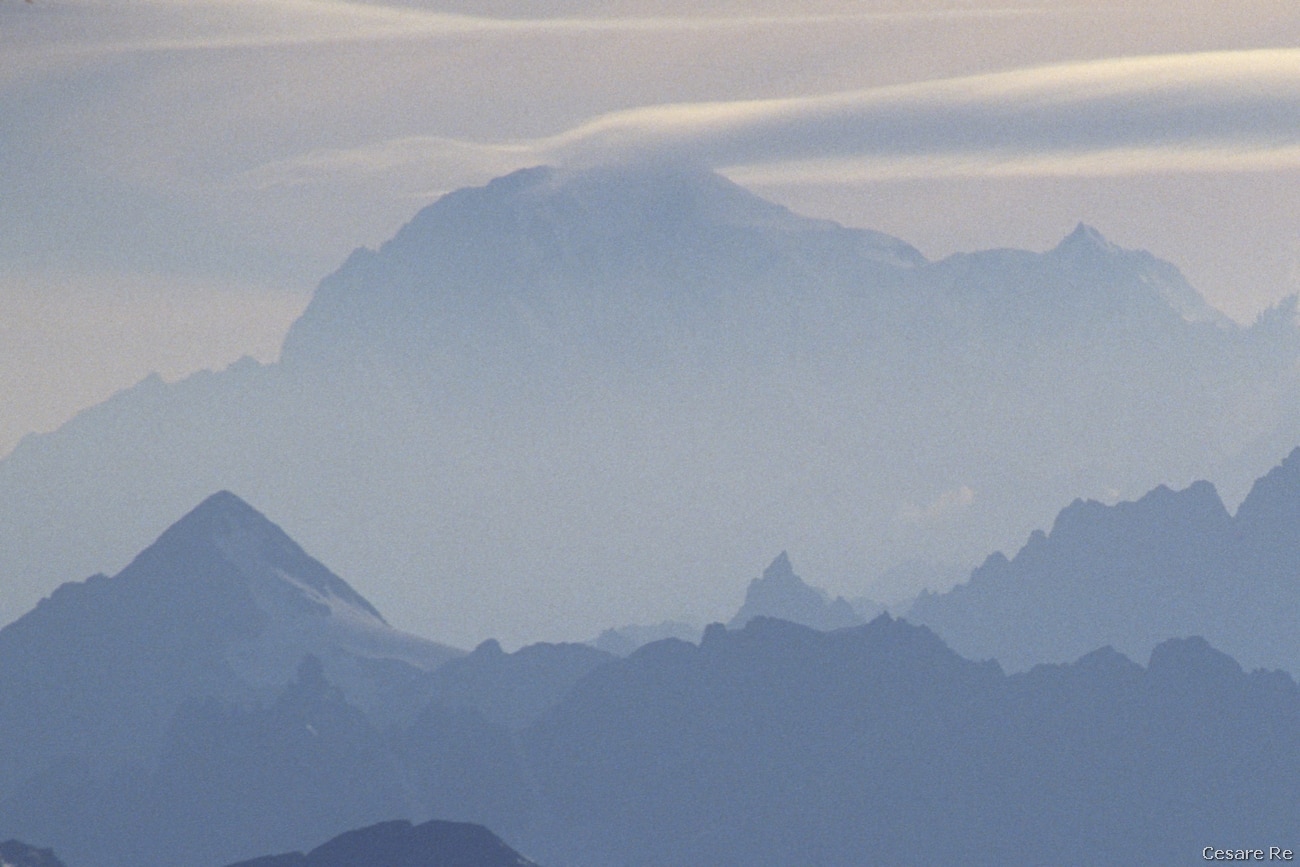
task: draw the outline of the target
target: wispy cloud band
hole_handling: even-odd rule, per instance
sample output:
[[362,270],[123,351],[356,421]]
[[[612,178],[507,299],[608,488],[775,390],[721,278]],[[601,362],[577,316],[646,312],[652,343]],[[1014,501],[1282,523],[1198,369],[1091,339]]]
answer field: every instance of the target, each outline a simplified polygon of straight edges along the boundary
[[439,177],[499,171],[539,161],[575,165],[641,159],[692,161],[774,182],[785,176],[807,179],[835,174],[871,178],[895,176],[986,174],[1110,174],[1147,171],[1250,170],[1300,164],[1300,49],[1279,49],[1170,55],[1102,60],[807,97],[652,106],[609,113],[552,137],[504,142],[465,142],[436,137],[409,137],[350,150],[318,152],[260,168],[248,177],[259,185],[309,183],[355,173],[413,173],[428,183]]
[[402,3],[360,2],[356,0],[138,0],[125,24],[117,5],[97,0],[80,0],[63,10],[63,17],[82,26],[44,27],[43,37],[27,50],[84,55],[116,55],[133,52],[169,52],[269,48],[383,41],[615,33],[669,33],[821,26],[847,22],[889,22],[968,18],[1002,18],[1041,15],[1039,8],[1008,5],[964,7],[924,4],[905,9],[834,9],[818,12],[760,13],[708,9],[708,5],[648,15],[546,14],[545,4],[519,5],[534,14],[519,16],[470,14],[440,11]]
[[619,153],[674,154],[722,167],[779,161],[839,158],[971,157],[978,155],[1009,159],[1157,148],[1259,151],[1300,146],[1300,50],[1266,50],[1118,59],[1047,67],[804,98],[658,107],[610,114],[558,137],[549,147],[571,158],[605,158]]

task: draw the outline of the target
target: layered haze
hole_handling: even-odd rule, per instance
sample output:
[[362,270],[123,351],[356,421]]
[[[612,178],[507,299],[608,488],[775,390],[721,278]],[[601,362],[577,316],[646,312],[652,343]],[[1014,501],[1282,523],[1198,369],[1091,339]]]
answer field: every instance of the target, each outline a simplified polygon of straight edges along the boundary
[[793,552],[814,584],[849,598],[872,595],[871,579],[906,562],[976,563],[992,549],[1012,547],[1078,495],[1107,501],[1209,476],[1231,500],[1300,439],[1295,361],[1300,338],[1289,301],[1243,328],[1209,306],[1175,267],[1144,252],[1123,249],[1081,223],[1046,254],[1000,249],[930,261],[902,239],[799,216],[699,167],[645,164],[583,170],[534,168],[441,197],[376,250],[360,249],[322,283],[288,335],[277,364],[248,361],[171,385],[153,377],[45,437],[29,438],[0,467],[12,617],[70,576],[117,569],[173,516],[214,489],[238,490],[263,504],[404,629],[456,645],[582,638],[622,624],[726,619],[751,576],[782,547]]
[[0,841],[0,862],[105,867],[376,863],[649,864],[934,863],[1161,863],[1294,850],[1300,792],[1300,238],[1300,7],[1292,1],[672,0],[0,0]]
[[[0,109],[8,122],[0,127],[0,290],[5,300],[0,380],[11,384],[0,421],[0,452],[156,370],[170,381],[201,368],[221,368],[245,352],[267,362],[316,283],[360,243],[376,246],[437,195],[535,164],[664,153],[697,161],[801,212],[904,237],[930,257],[1001,246],[1046,251],[1082,219],[1113,241],[1175,261],[1213,304],[1243,323],[1299,287],[1300,251],[1291,216],[1297,181],[1295,129],[1297,14],[1288,3],[886,3],[677,4],[344,2],[152,2],[125,9],[85,0],[0,5]],[[72,303],[46,305],[49,293]]]

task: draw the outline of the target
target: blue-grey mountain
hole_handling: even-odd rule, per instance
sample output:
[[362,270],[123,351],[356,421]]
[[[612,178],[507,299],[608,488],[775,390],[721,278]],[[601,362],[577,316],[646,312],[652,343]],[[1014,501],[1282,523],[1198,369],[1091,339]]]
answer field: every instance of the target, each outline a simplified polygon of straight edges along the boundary
[[267,856],[234,864],[229,867],[356,867],[362,865],[389,867],[537,867],[534,863],[513,850],[483,826],[466,823],[456,823],[433,820],[414,826],[404,820],[395,820],[341,834],[309,852]]
[[429,680],[427,691],[429,698],[449,708],[471,708],[492,722],[513,731],[525,728],[571,690],[573,686],[592,671],[612,660],[611,654],[584,644],[571,643],[555,644],[540,643],[524,647],[513,653],[505,653],[497,641],[489,639],[469,654],[450,661],[437,669]]
[[867,579],[912,558],[967,564],[1018,541],[1076,495],[1099,499],[1212,477],[1231,499],[1300,437],[1295,309],[1284,304],[1247,329],[1220,318],[1167,262],[1116,247],[1083,226],[1045,254],[999,249],[930,262],[900,239],[797,216],[712,174],[684,169],[619,168],[571,172],[531,169],[438,199],[378,250],[359,250],[322,283],[273,365],[248,362],[169,385],[153,377],[47,435],[29,437],[0,466],[0,572],[7,580],[0,620],[13,619],[68,576],[115,571],[181,510],[215,489],[235,489],[257,501],[406,630],[469,647],[492,635],[510,644],[594,635],[611,624],[704,618],[733,604],[753,568],[784,546],[797,551],[811,582],[848,598],[873,595]]
[[829,633],[759,617],[737,632],[710,626],[700,646],[670,640],[646,646],[628,658],[596,671],[525,735],[527,752],[550,816],[526,845],[539,862],[571,865],[787,864],[1190,864],[1204,849],[1292,845],[1300,808],[1300,689],[1284,672],[1246,672],[1200,638],[1175,639],[1157,646],[1145,668],[1106,647],[1067,665],[1043,666],[1009,677],[994,663],[973,663],[952,652],[930,631],[884,615],[869,624]]
[[9,867],[66,867],[49,849],[38,849],[16,840],[8,840],[0,843],[0,862]]
[[[117,576],[67,586],[0,634],[6,778],[0,782],[0,833],[52,848],[76,867],[215,866],[252,858],[275,864],[328,856],[364,858],[372,846],[419,855],[431,819],[484,825],[537,862],[574,867],[734,863],[857,865],[866,854],[882,863],[1175,863],[1198,858],[1203,848],[1288,844],[1300,817],[1300,691],[1286,672],[1251,671],[1194,635],[1162,641],[1144,668],[1109,647],[1008,677],[996,662],[964,659],[929,629],[882,615],[866,625],[826,631],[757,615],[734,631],[713,623],[698,644],[666,638],[620,658],[583,645],[537,645],[507,654],[493,641],[427,672],[411,658],[446,652],[388,629],[373,606],[242,501],[224,492],[206,499]],[[1244,561],[1285,572],[1295,553],[1269,545],[1288,534],[1299,457],[1261,479],[1233,520]],[[1190,521],[1209,551],[1223,540],[1209,532],[1226,514],[1206,485],[1121,508],[1090,507],[1095,525],[1112,513],[1148,529]],[[779,556],[764,580],[799,590],[787,557]],[[290,673],[279,668],[292,652],[301,654]],[[1159,560],[1137,557],[1133,575]],[[1115,543],[1116,560],[1137,552]],[[1164,534],[1186,543],[1186,529]]]
[[[316,658],[369,726],[409,723],[428,702],[431,671],[461,652],[391,628],[371,604],[239,497],[223,491],[208,498],[172,526],[118,574],[63,585],[23,617],[0,630],[0,830],[31,840],[58,839],[62,853],[85,865],[82,846],[63,844],[72,828],[92,852],[111,852],[106,829],[133,830],[107,813],[78,813],[101,792],[112,809],[140,804],[133,794],[135,776],[154,765],[176,737],[177,715],[194,717],[193,702],[216,701],[238,708],[271,700],[296,679],[303,657]],[[139,814],[161,816],[185,801],[169,797]],[[215,753],[179,751],[192,760]]]
[[761,577],[751,581],[742,606],[728,624],[731,629],[740,628],[753,619],[760,616],[785,620],[824,630],[830,630],[861,624],[863,620],[843,596],[830,600],[826,593],[805,583],[795,574],[787,553],[783,551],[764,571]]
[[1200,481],[1179,492],[1160,486],[1136,501],[1107,506],[1095,501],[1077,500],[1058,515],[1050,533],[1036,531],[1012,559],[993,553],[964,583],[943,594],[924,594],[912,605],[907,617],[931,626],[958,651],[974,658],[993,657],[1012,669],[1024,669],[1037,662],[1066,661],[1105,643],[1140,658],[1165,639],[1199,634],[1246,665],[1300,671],[1300,646],[1295,627],[1300,620],[1300,452],[1299,448],[1255,483],[1234,515],[1229,513],[1211,483]]

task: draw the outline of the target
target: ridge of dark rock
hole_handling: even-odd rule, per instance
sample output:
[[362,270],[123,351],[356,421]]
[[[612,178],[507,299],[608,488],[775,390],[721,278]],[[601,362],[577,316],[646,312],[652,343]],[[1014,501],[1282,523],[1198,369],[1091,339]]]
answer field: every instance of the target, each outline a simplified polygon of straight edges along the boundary
[[831,600],[826,593],[807,584],[795,574],[787,552],[782,551],[763,572],[761,577],[750,581],[743,604],[728,624],[731,629],[741,628],[756,617],[770,617],[797,622],[821,630],[835,629],[861,624],[861,620],[848,602],[841,597]]
[[407,820],[393,820],[343,833],[305,854],[296,853],[258,858],[233,864],[228,867],[394,867],[537,867],[534,863],[509,847],[487,828],[477,824],[432,820],[416,825]]
[[30,846],[17,840],[10,839],[0,843],[0,863],[6,867],[65,867],[51,849],[42,849]]

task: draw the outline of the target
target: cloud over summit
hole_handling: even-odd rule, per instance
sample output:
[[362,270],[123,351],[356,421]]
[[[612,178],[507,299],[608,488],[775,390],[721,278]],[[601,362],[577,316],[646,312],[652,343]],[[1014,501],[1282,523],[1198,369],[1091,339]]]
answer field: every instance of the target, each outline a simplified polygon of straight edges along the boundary
[[859,177],[981,173],[1085,175],[1147,171],[1250,170],[1300,165],[1300,49],[1277,49],[1165,55],[1063,64],[845,92],[787,98],[666,104],[610,112],[552,137],[477,143],[440,137],[410,136],[353,149],[315,152],[258,169],[260,183],[306,183],[342,173],[408,172],[429,177],[502,171],[532,163],[586,164],[633,159],[678,159],[702,164],[777,183],[784,172],[806,179],[821,172]]

